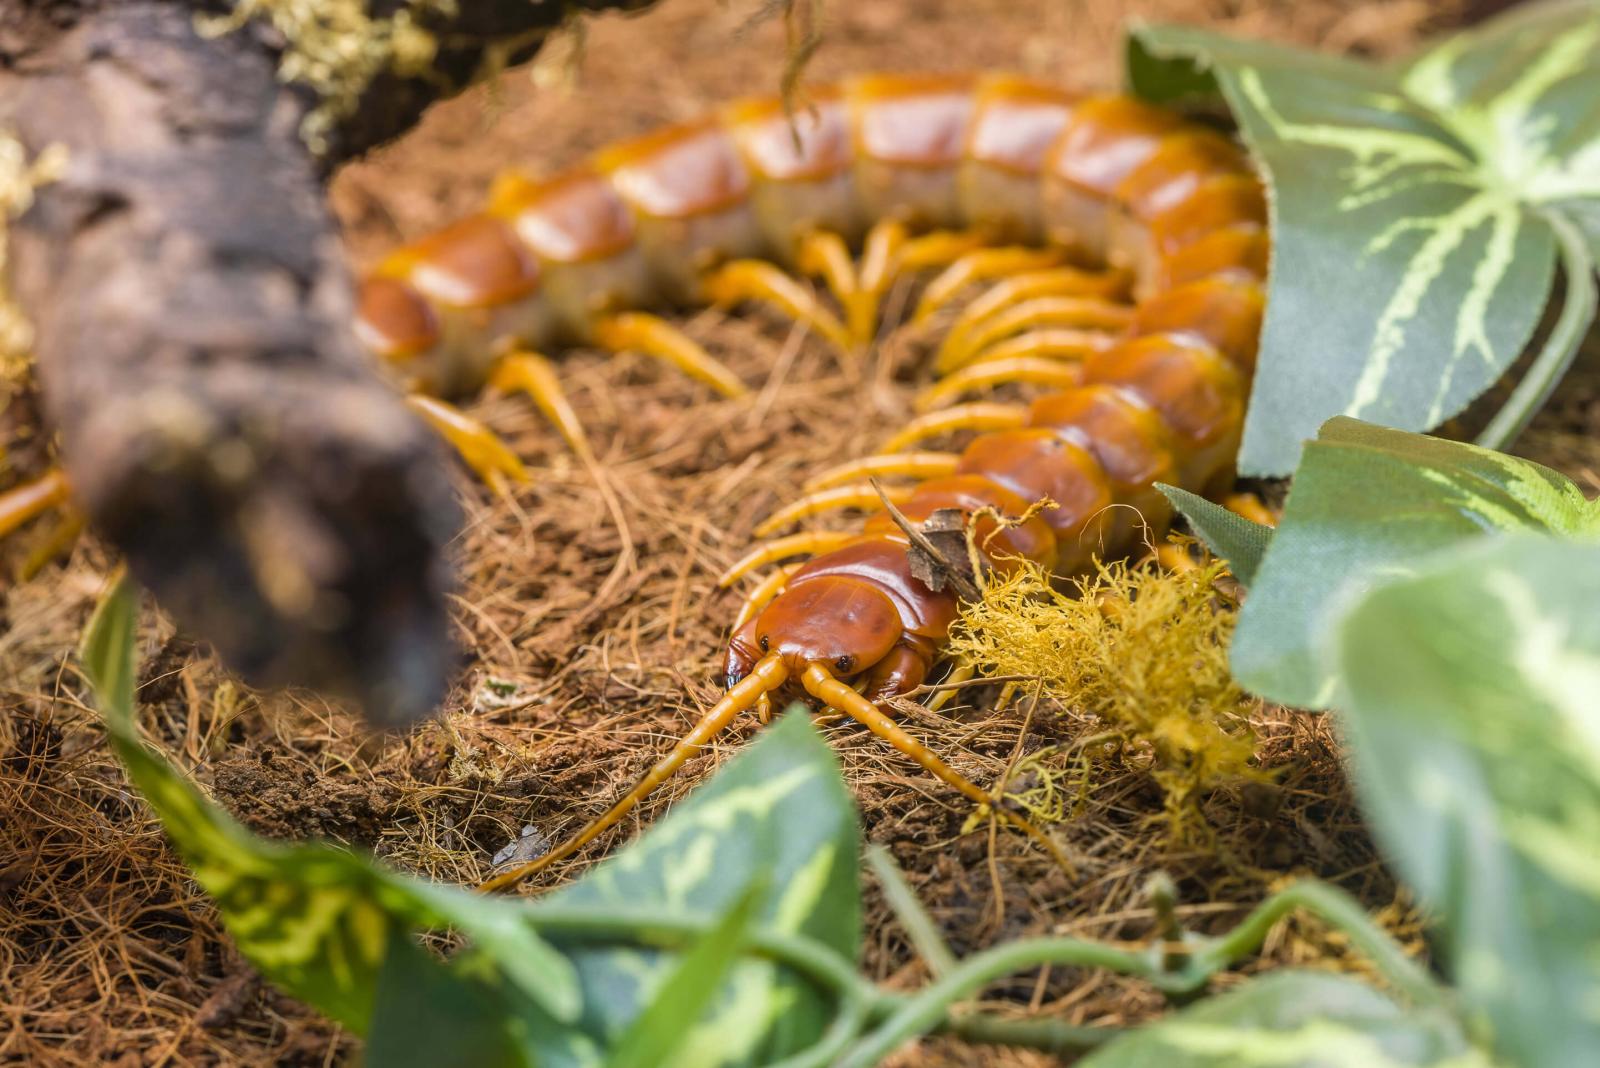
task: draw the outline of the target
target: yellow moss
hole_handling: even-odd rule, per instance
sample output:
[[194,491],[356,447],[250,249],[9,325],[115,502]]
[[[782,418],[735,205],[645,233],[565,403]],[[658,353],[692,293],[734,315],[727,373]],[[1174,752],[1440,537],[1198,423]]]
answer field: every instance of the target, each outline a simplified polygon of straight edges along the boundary
[[[1044,696],[1103,721],[1110,740],[1121,739],[1132,752],[1148,754],[1151,774],[1164,790],[1175,833],[1182,837],[1194,826],[1198,792],[1228,781],[1263,776],[1251,763],[1255,742],[1246,717],[1254,702],[1233,681],[1227,665],[1227,649],[1237,609],[1219,597],[1213,586],[1223,566],[1214,562],[1183,573],[1165,572],[1152,564],[1102,564],[1096,574],[1061,592],[1037,566],[1023,566],[1009,575],[991,575],[978,603],[966,605],[952,633],[951,652],[989,674],[1038,677]],[[1058,801],[1035,798],[1048,808]]]
[[367,0],[234,0],[234,11],[225,17],[196,19],[200,32],[211,37],[234,31],[256,17],[267,20],[286,42],[278,70],[281,80],[305,85],[317,93],[321,103],[302,120],[301,136],[315,153],[325,152],[333,127],[353,113],[366,89],[379,76],[388,71],[404,77],[425,76],[431,71],[438,41],[420,25],[428,15],[450,16],[456,12],[456,0],[409,0],[389,17],[376,18],[369,14]]

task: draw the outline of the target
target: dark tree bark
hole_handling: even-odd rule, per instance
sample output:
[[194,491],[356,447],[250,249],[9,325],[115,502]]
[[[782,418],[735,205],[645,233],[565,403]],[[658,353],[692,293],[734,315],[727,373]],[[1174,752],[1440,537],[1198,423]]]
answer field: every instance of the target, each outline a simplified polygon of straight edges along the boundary
[[437,705],[456,663],[445,606],[454,576],[443,551],[459,522],[441,449],[360,350],[351,334],[352,289],[322,185],[338,161],[405,130],[430,100],[465,82],[495,40],[557,21],[569,5],[533,0],[464,1],[435,64],[445,81],[380,78],[319,160],[301,143],[298,125],[315,100],[276,79],[278,41],[260,26],[209,40],[195,30],[196,4],[149,0],[0,0],[0,118],[33,152],[58,141],[71,153],[65,178],[42,189],[33,209],[13,227],[14,290],[35,324],[38,377],[77,503],[182,626],[215,646],[229,665],[255,684],[300,684],[355,697],[382,723],[411,721]]

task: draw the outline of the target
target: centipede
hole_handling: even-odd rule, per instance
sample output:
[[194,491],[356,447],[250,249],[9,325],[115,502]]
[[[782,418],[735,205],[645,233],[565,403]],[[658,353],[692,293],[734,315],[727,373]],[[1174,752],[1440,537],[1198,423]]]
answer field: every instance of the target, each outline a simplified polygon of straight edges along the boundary
[[[939,663],[960,603],[952,588],[936,590],[912,574],[910,524],[952,508],[969,519],[987,567],[1038,566],[1064,581],[1161,537],[1172,517],[1158,482],[1227,498],[1256,354],[1270,254],[1266,193],[1245,152],[1226,132],[1130,97],[1076,93],[1012,75],[871,75],[805,91],[803,99],[754,98],[617,145],[550,179],[511,173],[496,181],[482,210],[388,254],[360,281],[355,331],[423,417],[485,482],[525,479],[522,461],[488,428],[449,403],[487,387],[528,396],[576,453],[593,458],[584,429],[563,392],[554,356],[577,346],[641,353],[677,368],[716,393],[737,398],[749,387],[659,312],[700,305],[766,304],[808,328],[845,358],[869,349],[880,332],[884,296],[898,280],[921,280],[912,326],[949,318],[932,359],[933,382],[916,399],[919,415],[872,454],[822,472],[756,530],[762,541],[718,578],[722,587],[755,580],[732,623],[721,670],[727,690],[642,780],[599,818],[533,862],[494,876],[483,888],[504,889],[577,852],[619,821],[740,715],[793,691],[861,723],[948,785],[984,806],[993,799],[898,726],[884,702],[920,687]],[[69,490],[54,472],[0,499],[0,533],[59,503]],[[808,522],[849,508],[866,514],[854,530],[806,529]],[[959,451],[928,451],[929,440],[966,438]],[[1008,818],[1048,847],[1048,837],[1016,815]]]

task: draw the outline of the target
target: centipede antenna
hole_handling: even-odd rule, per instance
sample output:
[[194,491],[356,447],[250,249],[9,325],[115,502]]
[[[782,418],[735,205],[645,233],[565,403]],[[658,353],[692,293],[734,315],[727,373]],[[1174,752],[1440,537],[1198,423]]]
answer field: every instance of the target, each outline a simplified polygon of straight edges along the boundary
[[[802,519],[837,510],[852,509],[874,510],[880,507],[879,491],[868,483],[834,487],[809,493],[774,513],[754,529],[756,537],[767,537],[779,530]],[[884,491],[895,504],[904,504],[911,494],[910,487],[888,487]]]
[[850,461],[827,470],[807,482],[803,488],[809,493],[858,480],[880,477],[903,477],[921,480],[943,477],[954,474],[960,459],[959,455],[951,452],[924,452],[885,453]]
[[818,300],[814,292],[774,265],[764,261],[745,259],[730,262],[710,273],[704,281],[707,294],[716,305],[728,307],[747,300],[771,304],[793,319],[805,325],[846,355],[854,350],[852,340],[840,320]]
[[[841,307],[848,308],[859,289],[859,280],[848,246],[841,235],[828,231],[811,231],[800,240],[796,256],[797,269],[807,275],[820,276]],[[867,340],[852,335],[852,340],[859,343]]]
[[527,470],[514,452],[489,429],[457,408],[435,398],[419,394],[411,394],[406,397],[407,404],[453,447],[477,476],[497,492],[503,491],[507,480],[517,483],[528,481]]
[[1064,253],[1057,249],[1039,249],[1023,247],[981,249],[967,254],[956,260],[928,284],[912,317],[913,325],[923,325],[962,289],[979,281],[1029,273],[1058,266]]
[[571,449],[581,458],[594,455],[581,423],[567,398],[553,367],[545,357],[535,353],[518,351],[502,357],[491,372],[489,385],[505,392],[520,392],[529,397],[558,431]]
[[664,758],[660,761],[625,795],[606,812],[570,838],[535,860],[497,875],[480,884],[478,890],[486,892],[508,889],[578,851],[617,823],[719,734],[741,713],[757,705],[763,697],[786,682],[788,670],[774,653],[760,660],[745,678],[731,688],[705,713]]
[[1027,409],[1021,406],[987,402],[974,402],[929,413],[915,418],[881,447],[884,453],[901,451],[926,439],[944,434],[968,431],[985,432],[1023,427],[1027,420]]
[[67,477],[61,469],[54,468],[38,478],[10,489],[0,495],[0,537],[7,534],[33,519],[67,502],[70,489]]
[[744,599],[736,616],[732,629],[735,634],[759,614],[771,600],[779,594],[790,578],[802,565],[793,564],[778,567],[762,578]]
[[996,804],[991,795],[967,779],[906,732],[872,702],[836,678],[823,665],[812,663],[801,674],[801,682],[807,692],[830,707],[853,718],[937,778],[1040,843],[1066,872],[1075,875],[1075,869],[1058,844],[1029,820]]
[[973,354],[963,367],[971,367],[1025,357],[1034,357],[1062,361],[1082,361],[1093,355],[1106,351],[1114,345],[1117,339],[1103,332],[1064,328],[1060,329],[1048,328],[1030,331],[998,342]]
[[1255,493],[1241,492],[1227,495],[1221,503],[1236,514],[1252,522],[1269,527],[1277,527],[1278,517]]
[[1038,357],[1022,357],[983,363],[964,368],[930,386],[917,396],[913,406],[921,413],[941,407],[966,393],[1010,383],[1035,384],[1057,389],[1071,388],[1081,383],[1083,371],[1079,364]]
[[658,316],[637,312],[628,312],[598,319],[594,325],[594,337],[601,346],[613,352],[632,350],[668,363],[727,397],[741,397],[749,391],[733,372],[680,330]]
[[1031,298],[999,311],[962,329],[959,334],[954,330],[947,334],[941,345],[934,364],[935,373],[943,375],[966,365],[979,353],[1016,334],[1043,327],[1069,327],[1123,331],[1134,321],[1131,307],[1100,299],[1069,296]]
[[718,587],[726,588],[755,569],[793,556],[818,554],[830,551],[859,536],[855,531],[807,531],[780,538],[757,546],[737,561],[718,577]]

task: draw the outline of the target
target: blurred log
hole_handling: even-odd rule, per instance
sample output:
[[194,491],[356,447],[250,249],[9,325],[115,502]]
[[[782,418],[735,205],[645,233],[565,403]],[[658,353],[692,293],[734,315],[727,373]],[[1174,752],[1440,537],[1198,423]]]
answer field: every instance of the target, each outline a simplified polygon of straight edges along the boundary
[[12,228],[15,294],[33,319],[43,403],[80,506],[183,628],[212,644],[231,667],[256,684],[299,684],[357,698],[381,723],[405,723],[433,709],[457,668],[445,601],[454,579],[444,549],[460,523],[441,449],[383,380],[352,337],[352,289],[322,184],[337,162],[407,129],[430,101],[465,84],[492,47],[558,21],[571,5],[525,0],[463,0],[456,21],[430,27],[443,42],[426,79],[383,74],[329,132],[325,155],[314,159],[298,132],[316,97],[277,80],[280,38],[257,23],[223,36],[201,36],[194,16],[211,5],[143,0],[14,0],[0,6],[0,119],[32,152],[59,142],[70,152],[67,171]]

